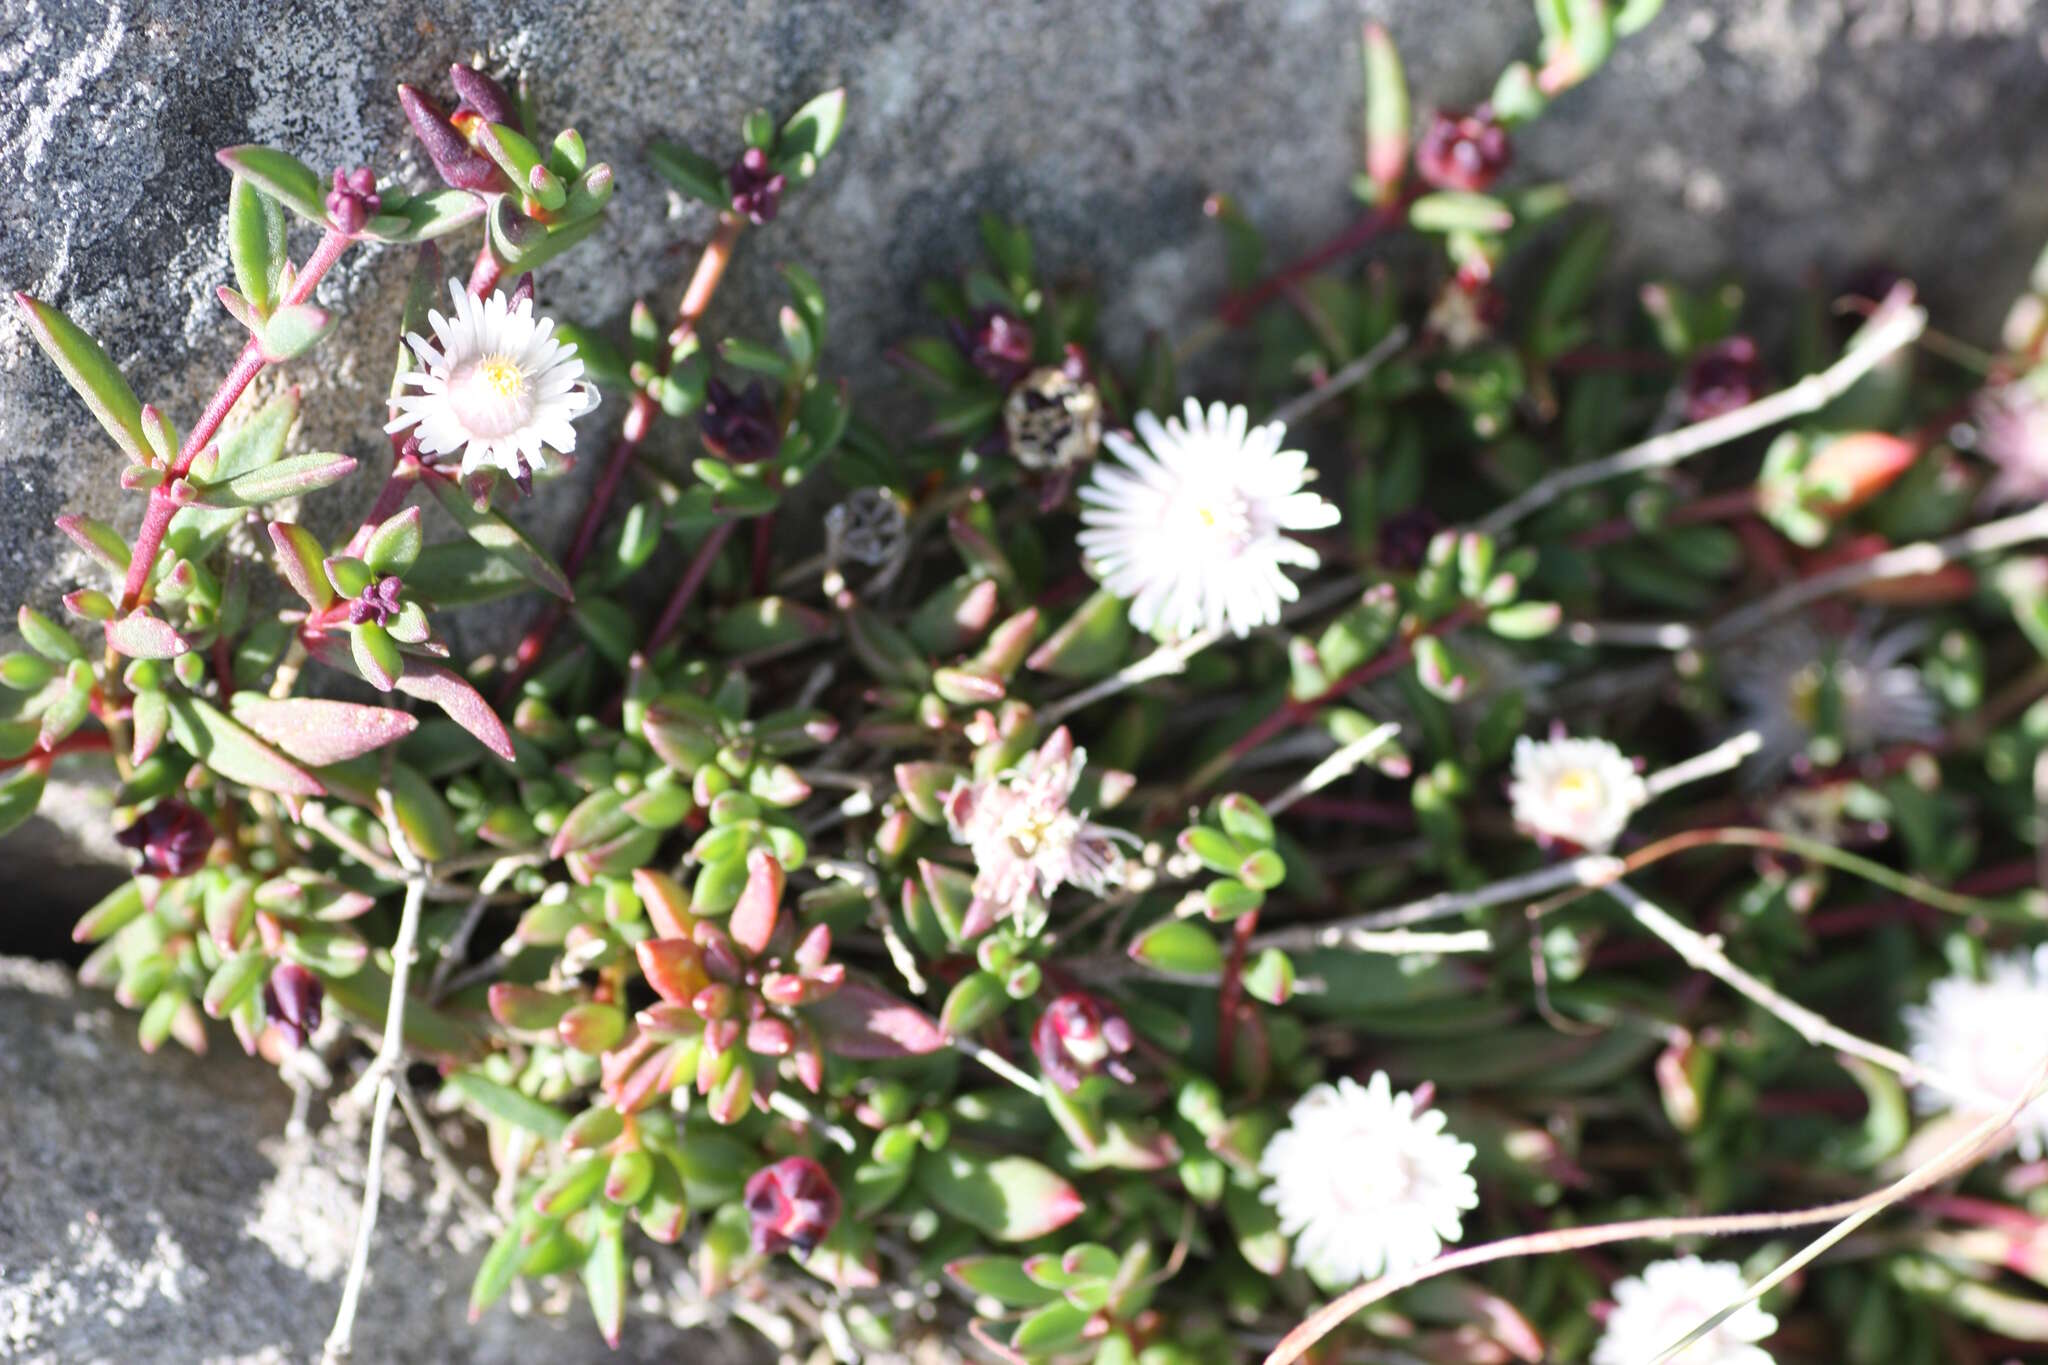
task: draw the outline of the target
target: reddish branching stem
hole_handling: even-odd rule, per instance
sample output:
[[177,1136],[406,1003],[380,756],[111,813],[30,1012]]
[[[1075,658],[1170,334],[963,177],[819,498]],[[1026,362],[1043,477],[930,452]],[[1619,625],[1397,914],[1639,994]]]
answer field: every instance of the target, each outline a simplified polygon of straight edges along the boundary
[[[253,337],[247,344],[184,441],[162,483],[152,489],[124,583],[120,610],[126,614],[140,603],[177,507],[169,491],[171,482],[186,475],[196,458],[211,444],[228,414],[266,364]],[[329,229],[299,272],[285,305],[304,303],[311,296],[320,279],[345,253],[353,239],[338,230]]]
[[0,760],[0,772],[24,766],[45,772],[54,759],[68,754],[92,752],[108,752],[111,747],[110,736],[102,730],[71,735],[47,749],[36,749],[12,759]]
[[1348,672],[1314,697],[1284,701],[1217,756],[1201,767],[1179,790],[1183,798],[1206,789],[1250,752],[1282,733],[1315,717],[1322,709],[1352,689],[1376,679],[1408,663],[1413,657],[1414,641],[1426,635],[1446,635],[1476,620],[1481,610],[1468,604],[1438,621],[1424,626],[1386,652]]
[[694,556],[676,590],[663,609],[646,646],[646,653],[652,655],[673,638],[690,603],[737,525],[736,521],[727,520],[721,522],[711,531]]
[[1406,220],[1412,196],[1406,195],[1366,212],[1335,238],[1269,276],[1224,298],[1217,315],[1225,325],[1235,328],[1246,326],[1261,308],[1299,282],[1355,253],[1383,234],[1401,226]]
[[[635,394],[622,428],[592,493],[562,566],[566,575],[573,580],[594,547],[599,530],[660,408],[645,389]],[[704,249],[678,307],[677,319],[657,364],[658,375],[667,375],[674,350],[695,334],[723,278],[738,241],[748,223],[735,213],[721,214],[716,231]],[[506,698],[539,661],[567,612],[558,602],[549,607],[513,651],[511,670],[504,685]]]

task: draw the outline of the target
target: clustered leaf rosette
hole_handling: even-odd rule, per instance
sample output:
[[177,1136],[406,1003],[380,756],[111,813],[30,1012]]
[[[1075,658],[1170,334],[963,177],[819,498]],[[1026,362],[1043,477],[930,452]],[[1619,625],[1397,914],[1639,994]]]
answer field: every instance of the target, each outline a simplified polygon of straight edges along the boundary
[[785,1058],[790,1078],[815,1095],[824,1083],[824,1050],[816,1029],[804,1018],[803,1009],[832,997],[846,981],[845,966],[831,960],[831,930],[821,923],[801,932],[780,909],[786,874],[772,855],[757,849],[747,858],[747,881],[724,926],[665,909],[656,925],[662,936],[643,940],[635,947],[641,973],[664,1002],[641,1013],[634,1036],[604,1057],[604,1091],[615,1109],[633,1113],[691,1075],[713,1121],[728,1125],[769,1100]]

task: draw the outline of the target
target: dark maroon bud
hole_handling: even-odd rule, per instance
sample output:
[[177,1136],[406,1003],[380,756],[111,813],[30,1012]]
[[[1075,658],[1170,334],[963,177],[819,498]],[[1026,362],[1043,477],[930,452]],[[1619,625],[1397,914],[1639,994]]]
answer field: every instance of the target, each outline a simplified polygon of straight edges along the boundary
[[412,126],[444,182],[451,187],[475,191],[506,191],[510,184],[494,162],[487,156],[473,148],[433,100],[413,87],[402,84],[398,87],[400,102]]
[[807,1157],[787,1157],[755,1173],[745,1185],[744,1202],[752,1223],[752,1242],[757,1253],[773,1255],[792,1248],[808,1252],[825,1239],[837,1222],[841,1211],[841,1198],[821,1165]]
[[974,368],[1006,390],[1031,370],[1034,335],[1029,325],[1006,311],[992,307],[980,309],[968,323],[952,323],[950,329],[953,341]]
[[1377,562],[1384,568],[1411,573],[1422,565],[1431,542],[1444,525],[1441,518],[1427,507],[1418,506],[1386,518],[1379,527],[1376,554]]
[[1127,1084],[1136,1078],[1121,1058],[1132,1050],[1134,1041],[1128,1022],[1085,993],[1069,992],[1050,1001],[1033,1029],[1032,1048],[1045,1075],[1066,1092],[1077,1089],[1083,1076],[1103,1072]]
[[1689,422],[1701,422],[1748,405],[1762,394],[1766,381],[1755,342],[1748,336],[1736,335],[1698,350],[1689,364],[1684,375],[1685,416]]
[[360,594],[351,601],[349,608],[349,622],[356,625],[372,622],[381,626],[386,624],[399,612],[399,598],[403,586],[402,581],[397,575],[387,575],[365,586]]
[[180,800],[163,799],[115,836],[118,843],[141,854],[138,872],[159,877],[181,877],[201,868],[217,837],[214,827],[198,810]]
[[1471,112],[1441,111],[1434,113],[1418,144],[1415,161],[1418,173],[1430,185],[1443,190],[1482,191],[1489,187],[1510,165],[1512,154],[1506,129],[1495,119],[1489,107],[1483,105]]
[[535,289],[534,276],[530,270],[521,275],[508,298],[508,306],[515,309],[523,303],[531,303],[534,297]]
[[497,81],[480,70],[456,63],[450,70],[451,81],[460,99],[455,117],[458,122],[467,114],[474,114],[488,122],[518,129],[520,124],[516,102]]
[[766,153],[761,148],[749,147],[729,168],[727,177],[733,211],[744,216],[757,227],[774,220],[779,207],[780,197],[786,185],[786,176],[773,172]]
[[532,467],[523,451],[515,451],[515,468],[513,474],[513,479],[522,496],[530,499],[533,494],[533,484],[534,476]]
[[700,431],[704,445],[719,456],[736,463],[751,463],[772,457],[781,445],[781,426],[773,404],[759,379],[749,383],[744,391],[736,391],[716,376],[708,382],[706,400],[700,416]]
[[319,979],[307,969],[295,963],[282,963],[274,970],[262,992],[266,1017],[279,1028],[293,1048],[301,1047],[320,1024],[325,989]]
[[359,232],[367,220],[378,212],[381,206],[381,199],[375,190],[375,174],[367,167],[357,167],[353,173],[337,166],[332,174],[332,187],[325,200],[330,220],[340,230],[351,235]]

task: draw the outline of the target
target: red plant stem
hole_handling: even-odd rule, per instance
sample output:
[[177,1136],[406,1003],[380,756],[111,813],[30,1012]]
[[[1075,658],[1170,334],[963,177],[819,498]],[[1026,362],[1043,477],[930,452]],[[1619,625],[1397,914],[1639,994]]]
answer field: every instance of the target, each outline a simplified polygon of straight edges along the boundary
[[0,772],[27,765],[45,771],[54,759],[68,754],[86,752],[105,752],[111,749],[110,737],[104,730],[71,735],[48,749],[38,749],[12,759],[0,760]]
[[[121,605],[123,615],[138,606],[177,507],[168,490],[172,481],[184,477],[199,454],[212,442],[223,422],[252,381],[267,365],[254,338],[250,339],[184,441],[161,484],[152,489],[124,583]],[[289,306],[308,300],[321,277],[340,259],[354,239],[344,233],[329,228],[299,272],[294,286],[283,302]]]
[[1297,801],[1292,808],[1295,814],[1304,818],[1320,818],[1367,826],[1406,830],[1414,828],[1415,816],[1411,806],[1391,802],[1310,796]]
[[1236,1019],[1242,998],[1242,975],[1249,944],[1258,922],[1258,910],[1254,908],[1240,916],[1235,922],[1227,959],[1221,977],[1218,1004],[1218,1082],[1227,1086],[1235,1073],[1234,1060]]
[[[573,580],[588,555],[638,449],[660,409],[646,389],[635,394],[615,445],[592,493],[562,566],[565,576]],[[707,243],[678,306],[677,320],[668,337],[668,347],[656,362],[657,375],[667,375],[675,349],[695,333],[719,286],[748,220],[736,214],[723,213],[713,236]],[[564,603],[554,602],[513,650],[512,667],[504,684],[506,696],[534,668],[567,613]]]
[[[1755,487],[1745,487],[1694,500],[1673,509],[1662,523],[1667,527],[1738,518],[1753,512],[1756,505]],[[1643,527],[1626,517],[1619,517],[1587,529],[1574,537],[1573,546],[1583,549],[1596,548],[1647,533]]]
[[1341,233],[1313,251],[1257,283],[1227,295],[1218,310],[1218,318],[1229,327],[1237,328],[1248,324],[1262,307],[1299,281],[1347,257],[1386,232],[1405,223],[1412,196],[1405,194],[1391,202],[1365,213]]
[[738,523],[728,519],[720,523],[711,531],[693,558],[676,590],[665,606],[644,649],[650,656],[668,642],[679,628],[684,612]]
[[768,590],[773,540],[774,515],[772,511],[755,520],[752,551],[750,591],[757,596],[765,595]]
[[427,471],[416,457],[395,455],[392,469],[373,504],[343,551],[345,555],[359,557],[377,528],[398,511],[410,489]]
[[1349,671],[1320,693],[1307,699],[1288,699],[1202,767],[1179,789],[1182,798],[1203,790],[1245,756],[1280,733],[1313,718],[1322,708],[1352,689],[1405,665],[1413,657],[1414,641],[1425,636],[1447,634],[1470,623],[1480,615],[1480,608],[1467,604],[1440,620],[1425,626],[1387,652]]
[[479,249],[467,285],[467,292],[481,298],[496,288],[502,276],[503,266],[492,250],[487,240]]

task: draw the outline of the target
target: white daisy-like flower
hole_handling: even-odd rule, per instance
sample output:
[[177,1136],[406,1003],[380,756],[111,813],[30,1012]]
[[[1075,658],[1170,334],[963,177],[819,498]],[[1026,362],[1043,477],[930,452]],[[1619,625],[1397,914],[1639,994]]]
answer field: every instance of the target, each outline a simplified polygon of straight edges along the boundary
[[[1933,982],[1925,1004],[1908,1007],[1904,1014],[1912,1059],[1929,1071],[1966,1084],[1988,1096],[2015,1097],[2025,1089],[2048,1047],[2041,1021],[2048,1018],[2048,944],[2036,948],[1997,955],[1988,962],[1985,978],[1955,974]],[[2048,1098],[2024,1110],[2012,1125],[2019,1152],[2029,1161],[2048,1153]],[[1925,1112],[1947,1109],[1958,1103],[1952,1094],[1923,1085],[1915,1090],[1916,1106]]]
[[574,420],[598,406],[598,389],[582,379],[584,368],[572,345],[554,337],[554,320],[535,318],[530,299],[513,306],[501,291],[479,301],[459,280],[450,280],[453,316],[429,311],[433,343],[415,332],[406,339],[420,362],[401,381],[419,390],[399,395],[393,402],[399,414],[385,427],[392,434],[415,426],[423,455],[461,455],[461,474],[466,477],[485,466],[494,466],[517,478],[545,465],[544,448],[567,454],[575,448]]
[[1609,848],[1648,797],[1647,786],[1631,760],[1609,741],[1587,738],[1556,738],[1540,741],[1522,735],[1514,750],[1509,794],[1516,823],[1545,838],[1567,841],[1595,853]]
[[[1748,1287],[1740,1266],[1728,1261],[1707,1262],[1695,1256],[1653,1262],[1638,1276],[1625,1277],[1613,1286],[1614,1309],[1591,1359],[1593,1365],[1647,1365],[1692,1330],[1742,1296]],[[1777,1331],[1776,1318],[1751,1301],[1672,1359],[1674,1365],[1773,1365],[1773,1357],[1757,1344]]]
[[1113,431],[1104,438],[1117,463],[1098,459],[1082,498],[1080,545],[1107,590],[1129,602],[1130,619],[1139,629],[1184,635],[1227,629],[1239,636],[1279,620],[1283,605],[1299,596],[1286,568],[1315,569],[1320,561],[1316,551],[1286,533],[1329,528],[1340,520],[1336,507],[1305,487],[1310,474],[1305,453],[1282,448],[1286,429],[1278,422],[1250,428],[1247,408],[1214,404],[1205,411],[1190,398],[1183,421],[1140,412],[1133,423],[1143,445]]
[[1446,1131],[1446,1117],[1439,1109],[1419,1107],[1412,1092],[1395,1092],[1383,1071],[1362,1086],[1350,1077],[1312,1087],[1290,1110],[1288,1127],[1268,1141],[1259,1168],[1272,1182],[1261,1196],[1277,1210],[1283,1231],[1293,1238],[1296,1260],[1332,1287],[1405,1270],[1430,1260],[1462,1236],[1462,1214],[1478,1205],[1477,1184],[1468,1171],[1476,1150]]
[[1827,764],[1891,743],[1929,741],[1940,736],[1940,711],[1936,700],[1918,670],[1901,661],[1925,640],[1925,628],[1910,624],[1877,636],[1866,619],[1844,636],[1827,637],[1806,622],[1786,622],[1723,659],[1728,688],[1743,708],[1738,728],[1756,730],[1762,741],[1758,754],[1745,768],[1747,781],[1758,787],[1769,783],[1801,759]]
[[1062,885],[1074,885],[1099,894],[1121,880],[1125,862],[1116,841],[1131,839],[1127,833],[1089,821],[1087,811],[1074,811],[1069,804],[1086,762],[1085,750],[1075,747],[1069,731],[1063,725],[1012,770],[976,781],[961,780],[945,796],[943,810],[953,838],[971,847],[977,869],[966,934],[1022,911],[1034,894],[1047,898]]

